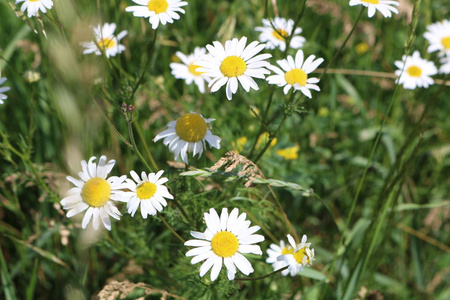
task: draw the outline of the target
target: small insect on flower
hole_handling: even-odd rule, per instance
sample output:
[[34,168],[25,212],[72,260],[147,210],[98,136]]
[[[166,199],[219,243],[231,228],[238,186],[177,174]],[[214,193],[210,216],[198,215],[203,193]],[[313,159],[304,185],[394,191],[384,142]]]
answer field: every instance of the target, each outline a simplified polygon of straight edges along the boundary
[[277,61],[277,63],[283,70],[275,66],[271,65],[268,67],[277,74],[275,75],[268,76],[266,80],[267,80],[269,84],[275,84],[281,87],[284,87],[283,91],[286,95],[293,86],[294,91],[299,90],[310,99],[312,96],[310,89],[320,91],[320,88],[315,84],[319,82],[319,78],[308,78],[308,74],[314,71],[324,60],[322,57],[315,60],[315,56],[311,55],[304,61],[304,55],[302,50],[298,50],[296,54],[295,59],[290,55],[285,59]]
[[130,179],[126,179],[124,186],[130,190],[123,192],[123,197],[127,199],[127,208],[129,215],[130,213],[133,218],[139,206],[140,206],[141,214],[144,219],[146,219],[148,215],[156,215],[156,213],[162,211],[163,207],[167,206],[167,202],[164,198],[173,199],[173,197],[169,192],[167,188],[164,184],[169,180],[165,177],[160,178],[164,171],[162,170],[156,173],[149,173],[148,175],[143,171],[140,178],[138,174],[134,171],[130,171],[130,174],[134,181]]
[[429,53],[439,51],[439,55],[442,56],[446,53],[450,53],[450,20],[442,20],[444,21],[434,23],[427,26],[427,30],[424,34],[425,39],[427,39],[430,44],[427,50]]
[[391,17],[393,13],[398,14],[398,10],[393,6],[397,6],[400,4],[396,1],[388,0],[350,0],[349,5],[349,6],[362,5],[368,8],[368,17],[372,18],[377,10],[385,17]]
[[208,142],[210,146],[220,150],[220,143],[221,139],[217,136],[212,134],[209,128],[209,124],[215,119],[205,119],[202,115],[192,112],[187,114],[174,121],[169,122],[166,130],[160,133],[154,138],[154,142],[164,138],[163,144],[169,147],[169,151],[175,154],[174,159],[176,160],[179,156],[188,165],[188,159],[187,152],[193,152],[193,156],[198,155],[199,158],[206,147],[206,142]]
[[[278,17],[273,18],[273,28],[270,20],[266,19],[262,19],[263,27],[256,27],[255,30],[261,32],[259,39],[262,42],[266,43],[266,49],[274,49],[278,47],[283,52],[286,48],[286,41],[287,37],[291,36],[294,25],[294,20],[288,20]],[[299,35],[302,31],[301,27],[297,27],[294,32],[290,42],[289,46],[294,49],[298,49],[302,47],[305,42],[305,38]]]
[[[271,246],[272,252],[268,252],[269,257],[266,262],[272,263],[274,270],[278,270],[284,267],[288,266],[287,271],[289,272],[282,271],[282,273],[285,277],[288,273],[292,276],[294,276],[301,272],[305,266],[309,266],[311,265],[315,255],[314,250],[310,248],[311,243],[306,243],[307,239],[307,235],[303,235],[302,239],[300,244],[296,245],[295,241],[291,235],[287,235],[288,240],[290,245],[281,247],[281,242],[279,247],[273,244]],[[276,258],[276,262],[272,262],[276,254],[280,254]]]
[[80,43],[85,49],[82,54],[87,54],[94,53],[97,55],[102,55],[102,51],[104,51],[107,58],[119,54],[126,50],[125,46],[119,43],[121,39],[127,35],[127,30],[121,31],[117,36],[113,35],[116,28],[116,24],[112,23],[105,23],[101,28],[99,24],[98,26],[93,28],[95,41]]
[[82,223],[82,229],[86,228],[92,217],[94,230],[97,230],[101,221],[104,226],[107,230],[111,230],[111,223],[109,217],[110,216],[118,220],[120,219],[121,214],[111,200],[124,202],[128,200],[123,197],[122,190],[126,175],[120,177],[114,176],[107,178],[107,176],[114,166],[116,160],[107,160],[106,156],[101,156],[99,160],[98,165],[95,163],[96,157],[91,157],[87,163],[84,159],[81,163],[82,167],[82,171],[78,173],[80,180],[67,175],[67,180],[76,185],[66,193],[66,197],[60,201],[64,209],[68,210],[66,217],[69,218],[86,210]]
[[243,37],[239,40],[236,38],[225,42],[225,48],[219,41],[214,41],[212,45],[207,45],[206,47],[210,55],[203,56],[195,65],[202,66],[196,70],[199,72],[204,72],[204,76],[210,77],[209,87],[211,88],[211,92],[217,92],[222,86],[226,84],[226,95],[228,100],[232,100],[232,95],[236,93],[238,88],[238,80],[246,92],[250,92],[250,88],[257,90],[260,88],[252,78],[257,78],[264,79],[266,74],[271,72],[265,68],[271,65],[265,61],[273,55],[269,54],[265,54],[255,55],[264,49],[265,45],[255,41],[246,46],[247,38]]
[[[4,86],[6,87],[0,87],[0,104],[4,104],[4,101],[2,100],[6,100],[8,98],[7,95],[6,95],[2,93],[6,92],[10,90],[10,87]],[[0,86],[4,84],[7,79],[8,78],[0,78]]]
[[187,56],[181,52],[176,52],[176,56],[180,59],[182,63],[171,63],[170,67],[172,71],[171,73],[178,79],[184,79],[189,86],[193,81],[198,87],[200,92],[203,93],[205,92],[205,81],[209,83],[210,78],[206,76],[202,76],[203,72],[199,72],[196,70],[200,67],[195,64],[199,59],[202,56],[206,54],[206,49],[204,48],[197,47],[194,49],[194,53],[187,55]]
[[229,215],[226,208],[223,207],[220,218],[215,209],[211,208],[209,212],[204,214],[204,219],[208,228],[203,232],[191,231],[191,235],[196,239],[186,241],[185,246],[196,247],[186,252],[187,257],[193,256],[191,263],[194,264],[205,260],[200,269],[200,277],[202,277],[211,269],[210,277],[212,281],[216,280],[224,264],[227,270],[227,276],[229,280],[234,280],[238,268],[243,274],[248,275],[254,271],[252,264],[241,254],[250,253],[262,255],[261,247],[253,244],[264,241],[264,237],[254,233],[261,228],[258,226],[249,227],[251,222],[246,220],[246,214],[243,213],[238,216],[239,212],[237,208],[233,209]]
[[163,26],[167,23],[173,23],[173,20],[177,20],[180,19],[179,13],[185,14],[185,10],[180,7],[188,5],[188,2],[179,0],[131,0],[139,5],[127,7],[125,10],[128,12],[133,12],[134,17],[140,17],[149,18],[149,21],[152,25],[152,29],[156,29],[159,25],[160,22]]
[[24,2],[21,7],[20,10],[24,13],[26,9],[27,11],[27,15],[29,18],[38,14],[39,10],[43,12],[41,13],[46,13],[47,9],[51,9],[53,5],[53,1],[51,0],[16,0],[16,4],[23,2]]
[[407,56],[403,55],[402,61],[395,61],[395,66],[399,69],[395,71],[395,75],[400,76],[397,80],[397,84],[403,84],[404,89],[414,89],[417,87],[421,87],[428,88],[428,86],[433,84],[434,80],[430,76],[434,75],[438,73],[437,69],[433,62],[422,59],[419,52],[415,51],[412,56]]

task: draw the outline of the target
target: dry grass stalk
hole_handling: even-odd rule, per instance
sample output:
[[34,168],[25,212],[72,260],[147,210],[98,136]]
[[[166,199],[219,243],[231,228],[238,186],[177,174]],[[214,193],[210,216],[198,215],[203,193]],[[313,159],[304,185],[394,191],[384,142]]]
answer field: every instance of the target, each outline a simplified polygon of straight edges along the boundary
[[108,300],[123,299],[132,292],[136,288],[143,289],[144,296],[140,298],[143,299],[148,295],[157,294],[161,294],[161,299],[165,300],[169,296],[178,299],[186,299],[186,298],[172,294],[165,290],[161,290],[144,283],[137,283],[137,284],[126,281],[118,282],[120,281],[111,281],[109,284],[105,285],[95,298],[99,300]]

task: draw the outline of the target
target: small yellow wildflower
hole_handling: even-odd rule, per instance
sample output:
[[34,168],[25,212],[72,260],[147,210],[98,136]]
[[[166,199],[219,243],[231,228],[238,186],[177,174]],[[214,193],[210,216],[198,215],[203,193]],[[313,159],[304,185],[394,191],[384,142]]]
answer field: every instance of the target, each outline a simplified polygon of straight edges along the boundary
[[356,45],[356,49],[355,49],[358,55],[361,55],[365,53],[369,50],[369,47],[367,43],[363,42],[360,43]]
[[[268,142],[270,135],[268,132],[263,132],[258,138],[256,147],[259,148],[261,146],[263,146]],[[271,142],[269,147],[271,148],[275,146],[277,143],[277,138],[274,138]]]
[[276,151],[277,155],[278,155],[286,159],[287,160],[293,160],[298,158],[298,152],[300,148],[299,145],[295,145],[295,146],[282,149]]

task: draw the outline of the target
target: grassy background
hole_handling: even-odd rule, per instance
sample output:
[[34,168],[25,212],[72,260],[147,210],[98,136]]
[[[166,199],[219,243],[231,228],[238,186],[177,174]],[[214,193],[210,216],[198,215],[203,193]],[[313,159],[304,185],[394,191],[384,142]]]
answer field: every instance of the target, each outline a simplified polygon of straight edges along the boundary
[[[134,289],[129,298],[137,297],[162,290],[191,299],[231,297],[235,299],[381,299],[450,299],[450,201],[450,155],[449,88],[437,85],[412,91],[396,89],[392,79],[346,74],[341,69],[394,72],[394,60],[401,60],[412,24],[417,21],[416,36],[409,51],[419,50],[423,57],[436,61],[436,55],[426,54],[427,44],[423,37],[427,25],[449,16],[450,6],[444,1],[415,1],[420,13],[412,18],[413,2],[402,1],[399,15],[389,19],[364,16],[332,68],[337,69],[324,76],[319,84],[322,92],[313,92],[313,99],[301,103],[300,112],[290,115],[277,138],[278,144],[267,151],[258,164],[265,177],[295,183],[314,190],[315,196],[306,197],[299,191],[287,188],[273,188],[297,234],[306,234],[316,252],[316,260],[311,269],[294,278],[275,275],[261,280],[228,282],[223,273],[215,284],[198,277],[199,264],[192,266],[184,255],[187,250],[156,217],[145,220],[124,215],[111,232],[82,230],[79,220],[66,218],[58,203],[70,186],[64,177],[79,172],[81,159],[103,155],[118,161],[112,175],[144,170],[143,164],[110,127],[106,119],[128,140],[127,125],[120,108],[123,102],[136,106],[133,120],[138,146],[147,160],[146,146],[169,179],[168,187],[188,213],[189,220],[182,219],[177,208],[171,204],[162,213],[182,238],[189,239],[189,230],[204,230],[202,216],[209,208],[238,207],[277,239],[284,239],[289,230],[267,187],[261,184],[246,190],[240,182],[225,182],[223,175],[204,178],[179,176],[183,169],[166,163],[174,158],[161,142],[153,143],[152,139],[170,121],[189,111],[195,111],[214,119],[212,132],[222,138],[221,149],[209,152],[200,159],[189,159],[193,166],[200,169],[211,166],[233,146],[239,137],[247,136],[248,142],[240,154],[248,155],[252,143],[257,137],[259,125],[238,93],[228,102],[223,89],[213,94],[201,95],[195,86],[188,86],[171,76],[169,65],[176,51],[189,53],[197,46],[243,36],[256,41],[258,34],[254,29],[265,15],[264,1],[190,1],[179,21],[159,28],[153,55],[149,53],[154,34],[148,21],[123,11],[132,1],[57,1],[53,9],[40,20],[33,18],[25,21],[15,15],[11,2],[3,0],[0,4],[0,70],[11,89],[5,102],[0,108],[0,131],[2,135],[0,166],[0,232],[2,289],[0,299],[80,299],[97,294],[112,279],[152,285]],[[303,49],[305,53],[325,58],[324,66],[330,61],[349,32],[360,11],[360,7],[349,7],[347,1],[321,1],[308,1],[306,13],[299,24],[307,41]],[[98,55],[83,55],[79,43],[90,39],[89,25],[100,22],[117,23],[117,32],[128,29],[128,35],[123,41],[127,51],[107,61]],[[270,87],[259,79],[260,90],[242,94],[253,106],[262,112],[273,90],[273,104],[270,114],[283,113],[287,98],[280,89]],[[349,214],[383,119],[386,123],[350,220]],[[302,1],[280,1],[278,7],[281,17],[296,19]],[[272,272],[265,255],[250,257],[257,277]],[[298,160],[287,160],[277,155],[275,150],[300,145]],[[41,79],[34,83],[27,82],[22,75],[29,70],[40,72]],[[108,285],[105,294],[115,289],[125,292],[134,286]],[[148,59],[149,66],[136,93],[132,93]],[[272,241],[268,235],[261,245],[264,253]],[[357,52],[360,43],[368,44],[368,52]],[[273,51],[272,65],[284,53]],[[276,129],[279,117],[270,128]],[[269,17],[274,15],[269,4]]]

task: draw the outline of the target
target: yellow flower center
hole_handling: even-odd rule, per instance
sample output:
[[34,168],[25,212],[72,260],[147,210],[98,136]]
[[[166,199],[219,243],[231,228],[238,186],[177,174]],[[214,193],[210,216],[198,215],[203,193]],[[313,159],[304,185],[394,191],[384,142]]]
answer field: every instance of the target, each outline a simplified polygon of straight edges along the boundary
[[239,246],[239,242],[237,238],[233,233],[226,231],[221,231],[214,235],[214,236],[211,241],[211,246],[214,253],[219,256],[225,258],[225,257],[229,257],[233,255],[237,252]]
[[110,198],[111,192],[111,186],[106,180],[99,177],[95,177],[90,179],[85,183],[83,189],[82,187],[81,195],[84,201],[89,205],[93,207],[102,207],[107,203]]
[[293,254],[293,249],[285,247],[284,247],[281,252],[281,255],[289,254]]
[[189,72],[191,73],[195,76],[199,76],[205,72],[200,72],[196,71],[199,67],[198,65],[194,65],[194,63],[190,63],[188,67]]
[[103,49],[109,49],[115,46],[115,44],[114,40],[107,38],[103,39],[102,38],[99,42],[98,40],[99,47]]
[[41,0],[27,0],[30,2],[39,2]]
[[150,11],[154,12],[157,14],[162,13],[166,11],[169,5],[167,1],[165,0],[150,0],[147,5],[149,10]]
[[137,187],[136,193],[139,199],[142,200],[146,200],[151,198],[155,193],[157,189],[156,185],[152,183],[148,182],[145,182],[143,183]]
[[363,2],[376,5],[377,4],[379,4],[379,0],[360,0]]
[[278,30],[273,30],[272,35],[277,39],[284,41],[289,35],[286,30],[280,29],[276,29]]
[[189,142],[197,142],[201,140],[205,137],[207,130],[207,124],[203,118],[199,115],[194,113],[190,113],[181,117],[177,120],[176,127],[176,132],[179,137],[183,140]]
[[308,76],[307,75],[302,69],[296,68],[285,73],[285,79],[288,84],[293,85],[296,83],[297,83],[301,86],[305,86],[306,85]]
[[243,75],[247,68],[247,66],[245,62],[242,58],[235,56],[227,56],[223,61],[220,67],[220,72],[221,70],[222,74],[228,77],[237,77]]
[[412,66],[407,69],[407,74],[408,72],[409,76],[413,77],[417,77],[421,76],[422,72],[421,68],[420,68],[416,66]]
[[306,254],[307,259],[305,264],[303,265],[308,265],[310,262],[310,258],[306,253],[306,248],[303,248],[301,249],[295,253],[293,253],[294,257],[299,264],[303,264],[303,259]]
[[447,49],[450,49],[450,36],[448,37],[446,37],[442,38],[441,43],[442,41],[442,45]]

